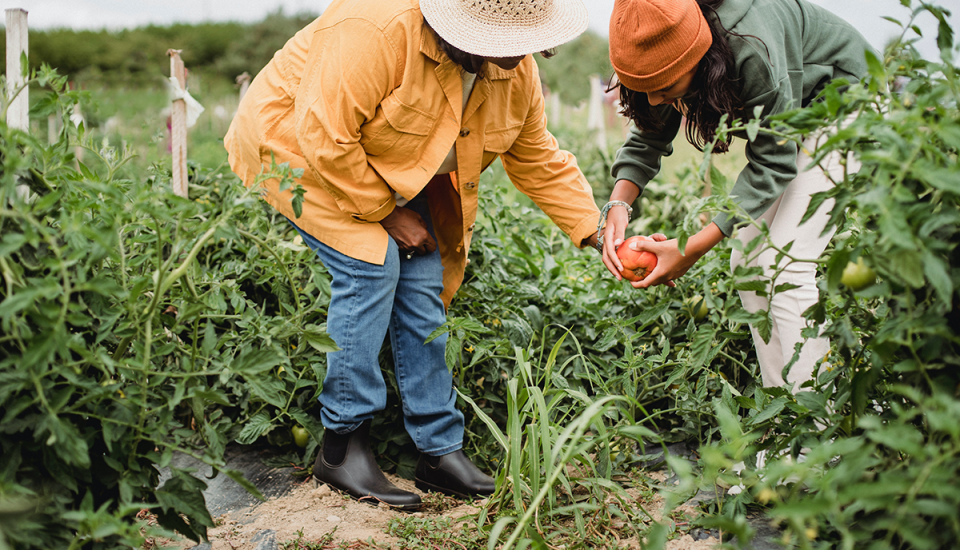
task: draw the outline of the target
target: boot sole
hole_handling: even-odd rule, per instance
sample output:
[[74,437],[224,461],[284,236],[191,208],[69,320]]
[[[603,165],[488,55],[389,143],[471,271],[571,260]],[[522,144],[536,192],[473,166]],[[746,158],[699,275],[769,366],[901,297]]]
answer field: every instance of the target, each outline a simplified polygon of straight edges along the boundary
[[424,492],[438,492],[446,495],[468,500],[472,500],[472,496],[455,491],[426,482],[419,479],[415,479],[415,487]]
[[486,494],[475,494],[463,493],[429,483],[416,478],[415,479],[415,487],[424,492],[437,492],[465,500],[470,501],[477,499],[481,499],[489,497],[492,493]]
[[377,507],[382,503],[395,510],[407,512],[414,512],[420,510],[423,506],[422,502],[417,504],[397,505],[390,503],[371,495],[367,495],[359,497],[354,495],[347,491],[339,488],[327,481],[316,478],[318,482],[325,484],[338,494],[347,496],[353,500],[370,506]]

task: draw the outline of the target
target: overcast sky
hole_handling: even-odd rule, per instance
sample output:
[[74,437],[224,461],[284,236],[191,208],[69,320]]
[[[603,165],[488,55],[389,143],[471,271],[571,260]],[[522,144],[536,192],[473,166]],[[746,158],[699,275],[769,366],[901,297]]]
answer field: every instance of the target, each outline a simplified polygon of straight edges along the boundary
[[[319,13],[329,4],[331,0],[0,0],[2,8],[23,8],[29,12],[28,21],[32,28],[68,27],[94,29],[106,28],[114,29],[151,24],[167,24],[176,22],[223,21],[231,20],[249,22],[261,19],[268,13],[282,7],[286,13],[308,12]],[[880,16],[890,16],[902,21],[908,19],[909,11],[901,5],[899,0],[812,0],[852,22],[878,50],[899,31],[897,26],[885,20]],[[605,36],[614,0],[585,0],[591,15],[590,27]],[[935,20],[927,13],[916,20],[926,37],[919,46],[926,57],[936,57],[935,39],[936,31]],[[960,40],[960,30],[956,27],[960,18],[960,0],[932,0],[937,4],[954,12],[951,20]]]

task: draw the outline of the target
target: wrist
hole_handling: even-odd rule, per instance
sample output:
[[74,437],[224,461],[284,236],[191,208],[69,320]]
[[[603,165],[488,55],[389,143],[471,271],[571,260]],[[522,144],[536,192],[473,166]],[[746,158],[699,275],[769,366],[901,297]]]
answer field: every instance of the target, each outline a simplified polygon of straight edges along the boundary
[[698,259],[702,257],[725,237],[725,236],[715,223],[711,223],[689,239],[685,250],[685,254]]
[[597,228],[598,232],[602,231],[605,225],[609,213],[611,209],[621,207],[625,209],[628,223],[632,217],[632,212],[633,210],[629,203],[619,200],[611,200],[601,208],[600,217]]
[[591,247],[601,252],[602,254],[602,236],[599,232],[595,232],[581,241],[581,248]]

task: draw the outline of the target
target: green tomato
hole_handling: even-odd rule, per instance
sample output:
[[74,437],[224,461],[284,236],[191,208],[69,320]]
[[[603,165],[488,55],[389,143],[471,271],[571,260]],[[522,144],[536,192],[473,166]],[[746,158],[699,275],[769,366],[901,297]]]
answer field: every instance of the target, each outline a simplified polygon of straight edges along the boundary
[[303,426],[296,425],[291,428],[291,433],[294,439],[295,444],[300,448],[305,448],[309,442],[310,434]]
[[709,310],[701,295],[695,295],[685,300],[685,304],[690,315],[694,320],[699,321],[703,320],[708,315]]
[[876,274],[874,270],[865,263],[861,256],[856,263],[850,261],[842,272],[841,283],[854,291],[858,291],[868,287],[876,282]]

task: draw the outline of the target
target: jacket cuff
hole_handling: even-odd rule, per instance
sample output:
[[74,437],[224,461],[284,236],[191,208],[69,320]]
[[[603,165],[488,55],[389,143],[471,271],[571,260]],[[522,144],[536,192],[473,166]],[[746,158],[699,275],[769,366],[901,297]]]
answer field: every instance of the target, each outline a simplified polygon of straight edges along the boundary
[[644,191],[646,185],[649,181],[649,179],[642,169],[627,165],[618,167],[612,174],[614,181],[625,180],[629,181],[638,187],[640,194]]
[[584,219],[571,230],[570,236],[576,246],[581,249],[584,248],[582,242],[598,230],[596,229],[599,219],[599,211],[595,217],[588,217]]
[[383,204],[372,211],[361,214],[351,214],[351,216],[354,220],[362,222],[375,223],[380,221],[392,212],[396,207],[396,201],[395,197],[391,195],[389,199]]
[[731,216],[729,213],[724,212],[719,214],[713,219],[713,223],[715,223],[724,235],[725,237],[729,237],[732,235],[734,226],[741,221],[739,218]]

